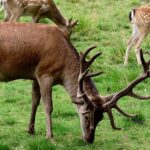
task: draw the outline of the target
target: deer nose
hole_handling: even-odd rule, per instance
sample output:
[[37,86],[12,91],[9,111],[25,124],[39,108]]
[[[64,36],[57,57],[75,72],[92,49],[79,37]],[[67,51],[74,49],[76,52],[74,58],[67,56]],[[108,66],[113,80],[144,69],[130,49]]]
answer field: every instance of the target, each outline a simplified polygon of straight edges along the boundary
[[91,131],[90,129],[90,133],[82,137],[83,140],[88,143],[91,144],[94,142],[94,136],[95,130],[93,128]]

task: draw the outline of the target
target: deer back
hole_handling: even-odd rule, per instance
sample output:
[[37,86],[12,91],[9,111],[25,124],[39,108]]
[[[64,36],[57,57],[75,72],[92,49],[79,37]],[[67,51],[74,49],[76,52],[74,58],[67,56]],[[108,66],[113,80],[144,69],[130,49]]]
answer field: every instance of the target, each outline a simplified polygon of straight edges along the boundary
[[68,37],[56,26],[50,26],[39,24],[41,25],[34,24],[30,24],[22,23],[24,24],[16,23],[1,23],[0,26],[0,34],[1,32],[0,41],[0,72],[1,80],[11,80],[21,78],[27,78],[34,79],[37,73],[41,75],[45,73],[52,74],[57,74],[57,76],[61,75],[62,72],[68,63],[72,56],[72,60],[74,60],[73,56],[74,57],[78,57],[77,56],[73,54],[69,46],[68,41]]

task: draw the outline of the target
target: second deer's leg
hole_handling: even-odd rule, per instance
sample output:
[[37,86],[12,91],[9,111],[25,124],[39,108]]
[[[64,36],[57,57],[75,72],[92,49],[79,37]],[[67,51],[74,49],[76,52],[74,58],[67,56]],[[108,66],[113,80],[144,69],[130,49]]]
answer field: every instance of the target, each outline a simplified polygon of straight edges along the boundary
[[127,45],[125,57],[124,64],[125,65],[129,64],[128,63],[128,61],[129,53],[133,45],[138,38],[138,32],[139,34],[137,26],[133,25],[133,31],[132,35],[129,40]]
[[4,3],[4,22],[9,21],[11,17],[11,13],[8,6],[6,6],[8,5]]
[[38,23],[41,17],[39,14],[37,14],[32,17],[32,22],[34,23]]
[[140,53],[140,46],[142,42],[146,35],[145,34],[144,32],[143,35],[142,33],[137,41],[136,40],[135,47],[135,52],[138,64],[140,65],[141,64]]
[[45,13],[46,14],[49,10],[48,8],[48,10],[44,8],[45,9],[41,8],[40,8],[36,14],[34,14],[34,16],[32,18],[32,22],[34,23],[38,23],[40,20],[42,16],[43,18]]
[[18,10],[12,10],[11,15],[12,13],[10,20],[8,21],[17,21],[21,15],[23,13],[21,9],[16,9]]
[[29,124],[28,131],[29,134],[34,134],[35,130],[34,129],[35,120],[36,112],[38,105],[39,105],[41,96],[38,82],[37,81],[33,81],[32,88],[32,110]]

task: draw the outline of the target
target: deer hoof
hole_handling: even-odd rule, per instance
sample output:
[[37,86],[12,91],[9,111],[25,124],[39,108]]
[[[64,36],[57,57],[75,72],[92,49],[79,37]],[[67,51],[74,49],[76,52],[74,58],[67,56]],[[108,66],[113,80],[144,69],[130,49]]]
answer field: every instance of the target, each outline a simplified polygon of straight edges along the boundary
[[121,130],[121,128],[115,127],[112,128],[115,130]]
[[27,132],[31,135],[34,135],[35,133],[34,129],[30,128],[30,130],[29,128]]

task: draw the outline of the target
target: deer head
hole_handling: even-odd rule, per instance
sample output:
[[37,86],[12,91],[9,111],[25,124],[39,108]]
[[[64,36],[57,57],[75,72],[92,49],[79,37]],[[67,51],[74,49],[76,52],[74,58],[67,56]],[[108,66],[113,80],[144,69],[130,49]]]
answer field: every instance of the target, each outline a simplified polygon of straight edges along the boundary
[[150,59],[147,63],[144,59],[143,54],[141,49],[140,53],[140,57],[141,59],[144,72],[142,75],[135,80],[130,83],[127,87],[120,91],[115,93],[108,96],[102,96],[94,95],[93,97],[89,97],[85,90],[86,89],[86,85],[84,83],[85,80],[87,80],[92,77],[102,74],[102,72],[96,73],[89,73],[89,72],[88,68],[101,53],[99,53],[94,56],[88,61],[85,60],[85,59],[87,55],[91,50],[95,48],[95,46],[90,48],[84,53],[80,59],[80,72],[78,80],[78,84],[77,101],[74,101],[75,104],[80,105],[80,112],[81,116],[80,116],[82,124],[83,132],[83,139],[91,143],[93,142],[94,138],[95,129],[99,121],[101,121],[103,117],[103,113],[106,112],[108,114],[112,128],[118,130],[122,129],[115,126],[113,115],[112,112],[112,108],[116,109],[118,111],[123,115],[127,117],[132,117],[136,116],[132,114],[128,114],[121,109],[117,104],[118,100],[125,96],[131,96],[143,100],[150,99],[150,96],[142,96],[138,95],[133,92],[133,88],[144,80],[150,77],[150,72],[149,68],[150,64]]

